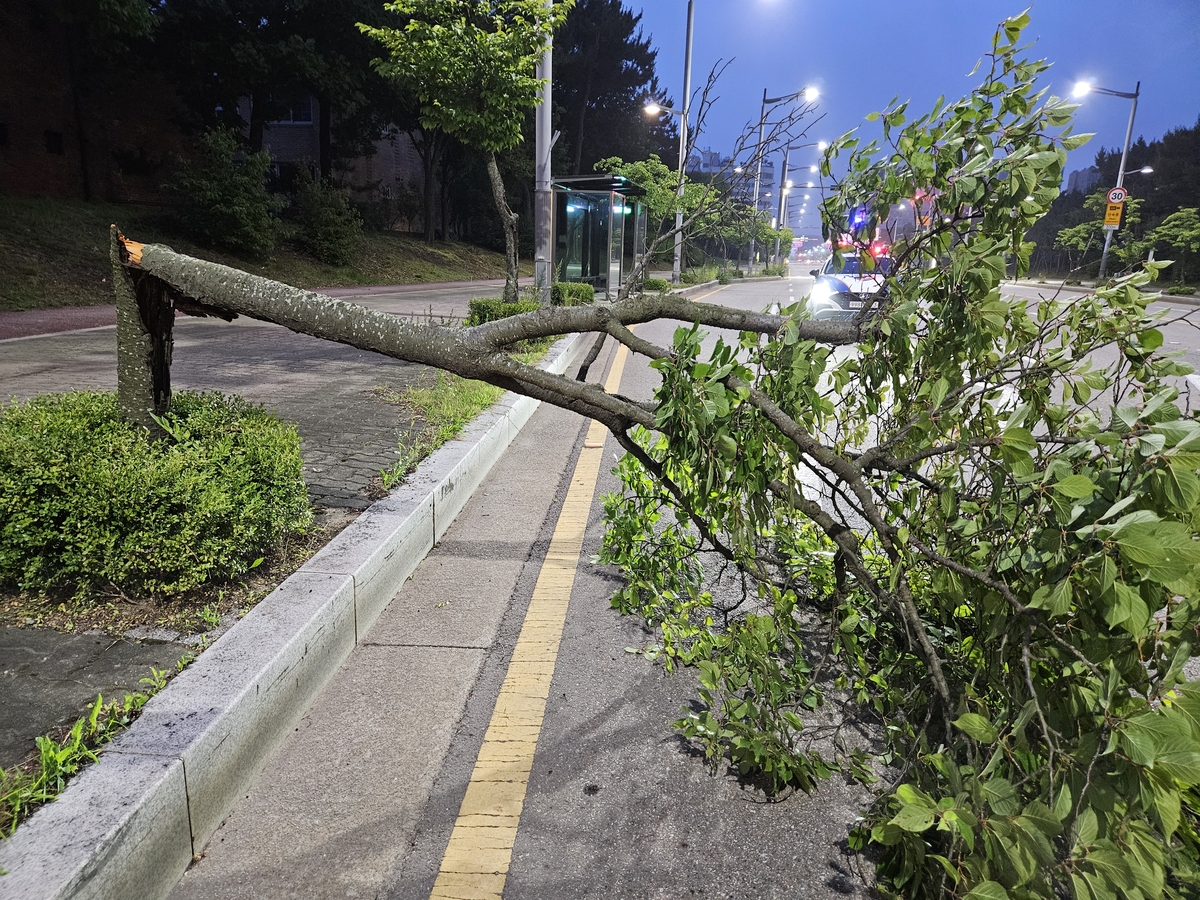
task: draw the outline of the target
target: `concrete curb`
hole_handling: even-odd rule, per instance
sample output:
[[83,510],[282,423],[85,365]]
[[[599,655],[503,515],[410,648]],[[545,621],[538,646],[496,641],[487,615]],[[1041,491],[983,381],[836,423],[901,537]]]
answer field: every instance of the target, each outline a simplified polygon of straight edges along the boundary
[[[277,747],[469,499],[500,455],[536,410],[539,401],[509,393],[423,463],[405,485],[372,506],[217,641],[145,706],[139,719],[60,795],[0,844],[0,893],[11,900],[165,898]],[[591,343],[578,334],[557,342],[541,367],[561,375]]]

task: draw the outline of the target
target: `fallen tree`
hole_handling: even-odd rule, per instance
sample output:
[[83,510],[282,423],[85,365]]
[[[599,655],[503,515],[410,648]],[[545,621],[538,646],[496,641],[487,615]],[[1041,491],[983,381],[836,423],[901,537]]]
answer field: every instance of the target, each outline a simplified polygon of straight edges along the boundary
[[[1070,134],[1071,106],[1036,89],[1046,64],[1022,56],[1024,15],[1001,23],[976,90],[909,122],[904,103],[880,112],[883,146],[848,135],[832,144],[822,162],[824,177],[847,171],[821,209],[828,233],[869,266],[874,227],[900,201],[915,203],[919,228],[894,246],[887,285],[848,322],[813,322],[803,302],[772,316],[664,296],[628,296],[609,306],[548,308],[472,328],[418,325],[114,236],[124,410],[153,428],[151,412],[169,401],[170,321],[174,311],[255,318],[508,388],[600,420],[628,452],[617,466],[626,491],[607,500],[604,559],[622,566],[627,582],[613,602],[659,631],[665,662],[697,668],[700,705],[677,724],[715,762],[725,759],[769,788],[811,787],[835,770],[875,786],[878,800],[851,835],[852,846],[879,845],[881,885],[894,896],[980,899],[1194,897],[1200,888],[1200,684],[1182,681],[1200,623],[1200,423],[1181,411],[1177,379],[1190,370],[1159,352],[1164,341],[1144,291],[1161,263],[1088,295],[1027,301],[1001,293],[1009,256],[1023,270],[1032,248],[1022,238],[1058,194],[1067,152],[1087,138]],[[523,366],[504,350],[516,341],[571,332],[613,339],[651,360],[663,383],[649,404]],[[630,329],[655,318],[682,322],[670,347],[654,346]],[[839,704],[841,716],[826,729],[805,718],[823,704]],[[846,725],[858,722],[878,739],[875,745],[847,740]],[[727,332],[702,359],[703,328]]]

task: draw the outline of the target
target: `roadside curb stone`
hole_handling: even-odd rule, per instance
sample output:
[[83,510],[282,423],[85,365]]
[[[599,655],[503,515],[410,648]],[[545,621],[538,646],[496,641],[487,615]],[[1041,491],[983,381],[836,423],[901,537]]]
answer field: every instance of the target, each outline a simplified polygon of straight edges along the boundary
[[[54,801],[41,809],[0,846],[0,889],[8,900],[164,898],[273,752],[414,569],[435,544],[539,404],[533,399],[507,394],[450,442],[431,455],[401,488],[374,504],[257,606],[146,705],[139,719]],[[562,339],[551,349],[541,367],[562,374],[590,343],[578,335]]]

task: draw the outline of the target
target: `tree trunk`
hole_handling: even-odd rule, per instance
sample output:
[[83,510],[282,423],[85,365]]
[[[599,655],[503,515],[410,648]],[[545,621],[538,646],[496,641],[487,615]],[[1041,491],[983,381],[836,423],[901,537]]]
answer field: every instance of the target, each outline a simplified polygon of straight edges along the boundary
[[432,244],[436,239],[436,166],[444,144],[439,139],[438,132],[418,128],[408,132],[410,138],[421,159],[423,172],[423,191],[422,196],[424,235],[425,242]]
[[80,95],[78,29],[68,25],[66,33],[68,79],[73,106],[73,112],[80,163],[80,170],[84,201],[92,201],[92,191],[88,160],[89,148],[86,136],[82,99]]
[[518,243],[517,216],[508,205],[503,184],[498,167],[495,154],[491,152],[487,159],[487,169],[495,203],[500,216],[505,237],[506,253],[506,281],[503,295],[505,302],[516,302],[518,298],[518,260],[517,253]]
[[322,95],[317,97],[318,109],[318,136],[319,170],[322,178],[329,179],[332,173],[331,111],[328,96]]
[[585,119],[592,81],[590,66],[585,82],[584,88],[580,95],[580,108],[578,117],[574,151],[573,174],[577,175],[581,174],[581,162]]
[[171,402],[170,371],[173,351],[173,328],[174,308],[163,282],[126,267],[128,253],[115,225],[110,228],[110,249],[117,317],[118,407],[123,419],[144,426],[157,436],[163,433],[153,416],[169,413]]
[[269,103],[266,92],[259,90],[254,90],[251,96],[251,110],[248,139],[250,151],[256,153],[262,150],[267,111]]

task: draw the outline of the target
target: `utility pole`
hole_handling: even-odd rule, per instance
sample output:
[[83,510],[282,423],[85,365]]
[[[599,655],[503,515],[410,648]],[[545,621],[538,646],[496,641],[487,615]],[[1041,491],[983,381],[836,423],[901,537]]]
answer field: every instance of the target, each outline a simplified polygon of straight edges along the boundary
[[672,278],[672,283],[679,284],[681,279],[682,259],[682,241],[683,217],[682,202],[688,150],[688,121],[690,105],[694,8],[694,0],[688,0],[685,52],[685,65],[682,112],[680,119],[680,143],[678,172],[677,205],[675,223],[674,252]]
[[[544,81],[542,89],[542,102],[536,107],[534,227],[534,260],[535,282],[539,303],[543,306],[550,306],[550,287],[552,279],[552,261],[553,249],[552,230],[551,115],[552,46],[553,38],[552,34],[547,36],[543,60],[537,65],[536,76]],[[545,0],[545,7],[551,8],[553,0]]]
[[[1124,92],[1107,91],[1102,89],[1098,91],[1104,93],[1121,97],[1131,99],[1131,108],[1123,150],[1119,166],[1117,181],[1117,187],[1122,187],[1124,179],[1127,159],[1140,90],[1140,80],[1135,87],[1135,91],[1131,94]],[[1106,226],[1105,240],[1101,258],[1098,276],[1098,283],[1102,283],[1106,275],[1108,255],[1113,236],[1117,228],[1115,227],[1110,228]]]

